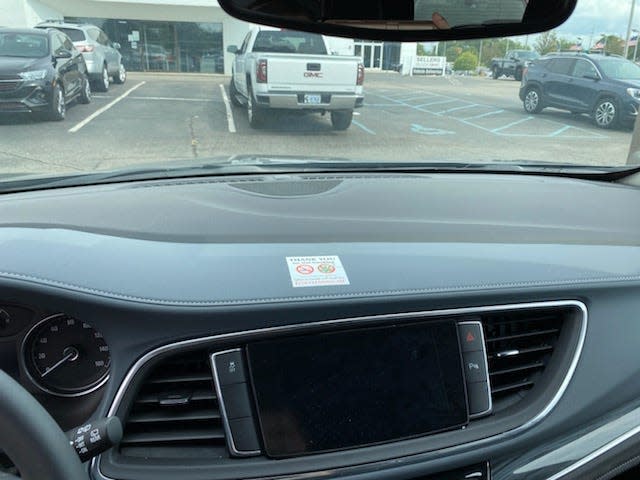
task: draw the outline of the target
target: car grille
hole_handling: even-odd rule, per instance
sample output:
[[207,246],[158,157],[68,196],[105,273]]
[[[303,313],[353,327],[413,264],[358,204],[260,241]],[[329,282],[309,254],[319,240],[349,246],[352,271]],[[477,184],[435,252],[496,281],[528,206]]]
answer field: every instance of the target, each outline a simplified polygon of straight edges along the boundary
[[29,110],[25,105],[19,102],[0,102],[0,112],[4,111],[19,112],[28,112]]
[[19,79],[11,78],[4,78],[4,79],[0,77],[0,92],[4,92],[14,90],[19,87],[20,81]]

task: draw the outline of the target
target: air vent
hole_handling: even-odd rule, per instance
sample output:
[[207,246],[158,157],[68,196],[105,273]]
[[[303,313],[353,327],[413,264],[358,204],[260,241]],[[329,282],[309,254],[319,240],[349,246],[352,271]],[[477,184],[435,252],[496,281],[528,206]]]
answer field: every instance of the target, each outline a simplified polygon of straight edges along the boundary
[[564,311],[537,310],[533,311],[503,312],[497,314],[484,315],[482,320],[484,328],[494,411],[512,404],[522,399],[540,378],[550,360],[559,339],[565,316]]
[[120,446],[121,456],[152,458],[205,458],[228,457],[220,412],[213,382],[211,370],[206,352],[200,352],[196,354],[185,354],[165,360],[153,368],[144,380],[134,399],[133,405],[126,419],[123,440]]

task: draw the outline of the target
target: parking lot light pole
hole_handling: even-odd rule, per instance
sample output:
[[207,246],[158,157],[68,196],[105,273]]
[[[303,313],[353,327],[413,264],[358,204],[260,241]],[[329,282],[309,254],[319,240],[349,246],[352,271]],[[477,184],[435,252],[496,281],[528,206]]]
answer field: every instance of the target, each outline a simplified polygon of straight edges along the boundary
[[628,24],[626,35],[626,39],[624,51],[624,58],[628,60],[628,55],[629,43],[631,35],[633,20],[635,10],[635,6],[636,0],[631,0],[631,6]]

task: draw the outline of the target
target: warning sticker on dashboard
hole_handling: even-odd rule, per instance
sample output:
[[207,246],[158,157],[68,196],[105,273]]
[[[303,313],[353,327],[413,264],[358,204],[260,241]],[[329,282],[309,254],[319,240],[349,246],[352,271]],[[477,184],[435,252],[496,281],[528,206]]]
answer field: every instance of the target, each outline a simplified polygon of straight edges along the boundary
[[345,270],[338,256],[304,256],[300,257],[286,257],[286,260],[293,288],[302,287],[330,286],[341,285],[348,285],[350,284]]

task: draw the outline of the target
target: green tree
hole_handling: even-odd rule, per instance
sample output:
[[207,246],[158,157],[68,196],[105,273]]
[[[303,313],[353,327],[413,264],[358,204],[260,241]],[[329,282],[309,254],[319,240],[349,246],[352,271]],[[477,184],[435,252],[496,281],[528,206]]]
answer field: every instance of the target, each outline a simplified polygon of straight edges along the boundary
[[451,42],[454,44],[450,44],[447,46],[446,53],[447,62],[455,62],[457,58],[461,55],[463,50],[461,46],[457,44],[459,42]]
[[561,47],[560,40],[557,34],[554,30],[544,32],[539,36],[534,45],[536,50],[540,55],[544,55],[553,52],[558,51]]
[[605,44],[605,53],[608,53],[618,55],[623,55],[624,51],[624,45],[625,41],[620,37],[616,35],[606,35],[601,38],[597,43],[601,43]]
[[454,70],[459,71],[471,71],[476,69],[478,65],[478,58],[476,54],[470,51],[468,51],[459,55],[454,64]]
[[417,46],[417,50],[416,52],[417,56],[427,56],[427,53],[424,44],[420,43],[418,43]]

